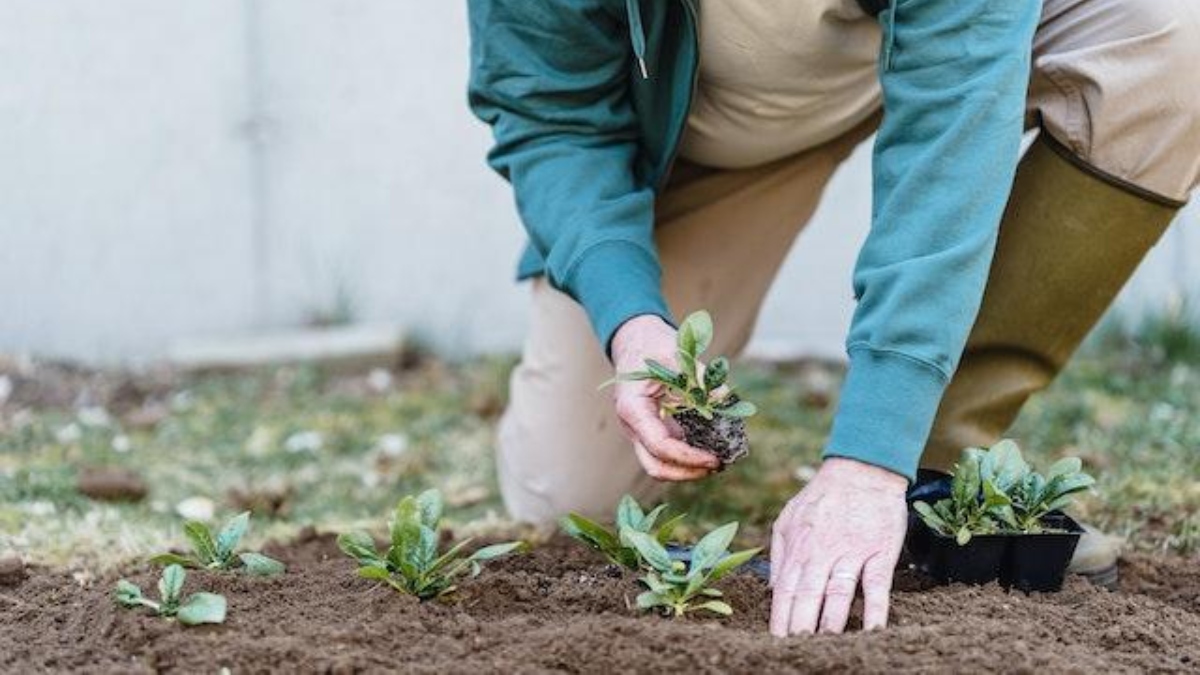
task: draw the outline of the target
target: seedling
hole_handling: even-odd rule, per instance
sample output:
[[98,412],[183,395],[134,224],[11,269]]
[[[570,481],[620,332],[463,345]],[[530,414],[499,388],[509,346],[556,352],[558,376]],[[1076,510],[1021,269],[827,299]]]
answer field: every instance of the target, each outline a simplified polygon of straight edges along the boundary
[[390,546],[381,554],[371,536],[364,532],[351,532],[340,535],[337,540],[340,550],[360,563],[358,574],[363,577],[384,582],[401,592],[412,595],[424,600],[445,595],[455,590],[454,580],[469,572],[472,577],[480,574],[482,562],[525,548],[524,542],[511,542],[482,547],[466,557],[462,553],[472,540],[466,539],[456,544],[444,553],[438,555],[439,525],[443,510],[443,499],[437,490],[428,490],[415,497],[407,496],[397,504],[390,528]]
[[630,529],[621,530],[621,540],[636,550],[647,572],[640,580],[648,589],[637,597],[635,606],[644,611],[656,610],[666,616],[679,617],[687,613],[704,610],[724,616],[732,614],[732,606],[720,599],[723,593],[711,585],[753,558],[762,549],[758,548],[729,553],[728,549],[738,529],[738,523],[732,522],[717,528],[702,538],[694,547],[690,564],[672,559],[664,546],[654,537],[646,533]]
[[713,322],[708,312],[702,310],[689,315],[680,326],[677,339],[676,359],[680,368],[676,370],[653,359],[646,359],[646,370],[620,374],[612,381],[653,381],[663,386],[664,394],[660,400],[660,414],[673,417],[683,428],[688,444],[714,452],[724,464],[730,464],[749,453],[744,420],[758,412],[755,404],[740,399],[728,382],[730,363],[724,356],[715,358],[705,366],[699,359],[711,344],[713,335]]
[[1032,534],[1057,531],[1044,525],[1046,515],[1068,506],[1074,495],[1094,485],[1094,479],[1082,471],[1081,460],[1073,457],[1064,458],[1053,464],[1045,475],[1035,472],[1024,459],[1017,444],[1010,440],[1003,440],[988,450],[973,448],[965,450],[962,459],[956,466],[951,485],[951,496],[930,505],[921,501],[914,502],[913,507],[930,528],[946,536],[953,536],[960,545],[966,545],[974,535],[997,534]]
[[158,585],[160,601],[153,601],[143,595],[140,587],[124,579],[118,580],[115,591],[115,598],[118,604],[126,608],[147,607],[161,617],[178,620],[183,625],[214,624],[224,623],[226,613],[226,599],[221,595],[203,592],[193,594],[184,598],[182,594],[182,590],[186,577],[185,569],[179,564],[170,564],[163,570]]
[[176,564],[186,567],[220,570],[229,570],[241,567],[251,574],[265,576],[280,574],[285,571],[285,566],[280,562],[258,552],[236,552],[237,547],[248,529],[250,513],[245,511],[229,520],[215,537],[206,524],[198,521],[185,522],[184,531],[192,546],[191,555],[180,555],[172,553],[164,553],[151,558],[152,563],[165,565]]
[[604,555],[611,563],[633,570],[638,569],[639,561],[636,549],[622,542],[619,533],[626,530],[648,534],[660,544],[665,544],[686,514],[679,514],[665,521],[656,528],[655,526],[668,505],[662,503],[646,514],[632,496],[626,494],[619,502],[616,513],[616,532],[576,513],[571,513],[560,520],[561,527],[569,535]]

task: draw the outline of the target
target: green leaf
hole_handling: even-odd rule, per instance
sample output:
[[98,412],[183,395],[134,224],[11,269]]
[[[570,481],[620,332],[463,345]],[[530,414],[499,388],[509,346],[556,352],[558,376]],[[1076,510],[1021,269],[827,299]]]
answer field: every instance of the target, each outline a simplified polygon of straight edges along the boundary
[[1079,473],[1056,477],[1051,481],[1046,490],[1047,495],[1054,499],[1090,488],[1095,484],[1095,479],[1087,474]]
[[211,593],[202,592],[191,595],[178,610],[176,617],[183,625],[212,624],[218,624],[224,622],[226,615],[226,600],[223,596]]
[[704,386],[707,390],[711,391],[719,388],[726,382],[730,368],[728,359],[724,357],[718,357],[706,366],[704,373]]
[[699,591],[699,594],[706,597],[722,597],[723,595],[722,591],[718,589],[709,587],[711,588],[704,588]]
[[663,595],[670,593],[675,587],[664,581],[656,574],[652,572],[650,572],[639,580],[648,587],[652,591],[658,594]]
[[1023,530],[1012,506],[1008,504],[996,507],[990,511],[995,517],[1010,529],[1018,531]]
[[682,347],[677,350],[676,357],[679,363],[681,371],[684,377],[684,382],[678,386],[680,396],[686,393],[689,388],[695,381],[697,369],[697,363],[695,355],[685,351]]
[[648,534],[626,528],[621,531],[622,540],[637,550],[642,559],[650,566],[664,572],[670,572],[673,568],[671,559],[666,549],[653,537]]
[[419,557],[419,550],[422,534],[421,510],[415,498],[411,496],[407,496],[398,501],[390,531],[391,546],[388,553],[388,558],[397,566],[406,565],[414,567]]
[[392,546],[388,549],[386,558],[389,569],[403,577],[407,580],[412,580],[421,576],[421,571],[417,568],[413,559],[415,547],[406,549],[396,546]]
[[985,453],[981,470],[982,478],[986,480],[990,478],[998,489],[1005,492],[1011,487],[1022,481],[1030,469],[1022,456],[1019,448],[1015,442],[1009,439],[1005,439],[995,444]]
[[679,343],[680,349],[686,351],[694,357],[698,357],[708,349],[711,343],[713,335],[713,321],[708,311],[700,310],[689,315],[681,325],[679,335]]
[[948,523],[928,504],[922,501],[916,501],[912,503],[913,508],[927,525],[934,530],[944,534],[949,534],[951,529]]
[[368,579],[387,582],[391,580],[391,575],[386,568],[380,566],[368,565],[359,568],[357,572],[360,577]]
[[408,559],[418,571],[425,572],[430,568],[438,557],[437,553],[438,535],[435,530],[421,523],[419,527],[420,535],[416,547],[408,554]]
[[249,574],[257,576],[272,576],[284,573],[287,570],[284,564],[274,559],[262,554],[254,552],[243,552],[238,556],[246,570]]
[[732,615],[733,611],[732,607],[725,602],[718,600],[710,600],[695,607],[694,610],[706,610],[722,616],[728,616]]
[[665,606],[669,606],[669,602],[661,595],[652,591],[645,591],[637,596],[635,603],[637,608],[643,611],[651,610],[656,607]]
[[633,497],[627,494],[620,499],[617,507],[616,516],[616,524],[619,530],[623,528],[640,529],[640,524],[644,516],[643,510]]
[[716,582],[731,572],[753,559],[762,550],[761,547],[736,552],[725,556],[713,566],[709,579],[710,582]]
[[454,545],[434,561],[427,570],[427,574],[434,574],[439,572],[448,564],[460,558],[463,550],[473,542],[473,538],[467,538]]
[[981,451],[977,448],[967,448],[964,452],[960,461],[955,467],[951,488],[953,500],[957,505],[964,506],[973,505],[980,493],[982,480],[981,473]]
[[1082,468],[1082,461],[1077,457],[1065,457],[1053,463],[1045,474],[1048,479],[1052,479],[1059,476],[1064,476],[1081,472]]
[[602,389],[620,382],[640,381],[651,380],[657,380],[656,376],[648,371],[637,371],[628,373],[619,373],[612,378],[599,385],[597,389]]
[[653,359],[646,359],[645,362],[648,372],[652,375],[654,379],[662,383],[671,387],[686,387],[687,383],[687,379],[685,374],[672,369],[658,361]]
[[653,529],[655,523],[661,515],[666,509],[668,505],[664,503],[658,505],[654,508],[642,518],[635,528],[640,531],[650,533]]
[[738,522],[731,522],[717,528],[703,537],[693,548],[690,570],[692,574],[702,570],[710,568],[717,563],[726,552],[738,530]]
[[369,534],[359,531],[353,531],[341,534],[337,538],[337,545],[342,552],[363,564],[383,564],[383,560],[377,550],[373,539]]
[[983,479],[983,490],[985,506],[989,508],[1000,506],[1009,506],[1012,502],[1011,498],[995,485],[991,479]]
[[964,546],[972,539],[972,534],[969,528],[964,526],[957,531],[956,539],[957,545]]
[[158,585],[160,596],[164,604],[170,605],[178,601],[186,577],[186,573],[181,565],[170,565],[163,570]]
[[217,548],[210,531],[206,524],[198,521],[187,521],[184,525],[184,532],[191,543],[199,561],[203,567],[219,560]]
[[142,604],[144,599],[140,587],[124,579],[122,579],[117,582],[115,590],[115,598],[118,603],[125,607],[135,607]]
[[757,414],[757,408],[753,403],[746,401],[738,401],[732,405],[725,407],[716,409],[716,412],[721,415],[734,418],[747,418]]
[[172,553],[164,553],[152,557],[148,560],[151,564],[163,566],[174,564],[180,565],[184,567],[201,567],[200,563],[193,558]]
[[685,587],[683,593],[683,598],[691,598],[701,590],[709,581],[709,574],[698,572],[684,577],[685,581]]
[[606,554],[622,547],[616,535],[597,523],[585,517],[575,513],[570,513],[561,520],[560,524],[567,534],[581,541]]
[[524,542],[518,541],[491,545],[481,548],[469,556],[469,560],[480,562],[500,557],[523,549],[525,546]]
[[672,517],[663,523],[656,531],[656,539],[662,544],[666,544],[670,539],[672,535],[682,521],[686,518],[686,513],[681,513]]
[[230,558],[248,529],[249,524],[250,512],[247,511],[239,514],[228,521],[218,534],[216,539],[217,558],[223,562]]
[[427,527],[436,530],[439,523],[442,517],[444,509],[443,499],[440,493],[437,489],[430,489],[423,492],[416,497],[416,502],[420,515],[420,522]]

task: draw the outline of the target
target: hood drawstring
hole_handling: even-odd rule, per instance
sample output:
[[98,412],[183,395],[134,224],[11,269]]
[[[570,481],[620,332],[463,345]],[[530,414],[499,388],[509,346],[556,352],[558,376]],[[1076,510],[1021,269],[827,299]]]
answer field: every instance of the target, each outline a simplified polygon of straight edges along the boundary
[[630,38],[634,55],[637,61],[643,79],[648,79],[649,75],[645,58],[646,46],[646,39],[642,19],[639,0],[626,0],[626,7],[628,19]]

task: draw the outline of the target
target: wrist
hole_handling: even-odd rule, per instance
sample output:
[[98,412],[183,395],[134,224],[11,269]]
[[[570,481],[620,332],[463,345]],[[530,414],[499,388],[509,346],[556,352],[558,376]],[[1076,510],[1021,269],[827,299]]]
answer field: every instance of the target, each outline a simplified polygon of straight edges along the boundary
[[831,478],[847,481],[871,490],[878,490],[890,493],[906,494],[909,483],[907,477],[888,469],[864,462],[856,459],[841,457],[828,457],[822,462],[821,471],[830,474]]
[[653,344],[664,338],[674,341],[674,329],[660,316],[653,314],[643,314],[632,317],[621,324],[614,334],[611,343],[611,361],[620,368],[630,360],[636,360],[632,368],[641,368],[644,356]]

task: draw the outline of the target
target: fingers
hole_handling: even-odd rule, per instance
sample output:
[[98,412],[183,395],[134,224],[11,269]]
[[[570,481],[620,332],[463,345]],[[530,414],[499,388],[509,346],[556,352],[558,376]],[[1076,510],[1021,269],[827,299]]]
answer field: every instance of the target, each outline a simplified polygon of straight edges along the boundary
[[772,571],[778,569],[773,590],[770,623],[769,629],[772,634],[778,637],[786,637],[789,633],[789,626],[792,606],[799,586],[801,575],[801,567],[798,557],[791,556],[789,551],[785,549],[778,556],[772,551]]
[[799,583],[793,597],[788,628],[789,634],[814,633],[817,627],[824,599],[825,591],[831,570],[832,564],[823,556],[819,558],[810,559],[802,568]]
[[864,567],[862,581],[864,597],[864,609],[863,630],[870,630],[886,627],[889,615],[890,591],[892,585],[896,561],[894,557],[878,554],[868,559]]
[[825,587],[823,606],[821,612],[820,629],[822,633],[842,633],[847,625],[852,603],[855,597],[862,565],[855,561],[843,560],[835,564]]
[[647,396],[620,397],[616,404],[618,416],[642,446],[661,463],[669,464],[692,469],[713,470],[719,467],[719,459],[712,454],[693,448],[686,443],[672,436],[667,426],[659,416],[657,401]]
[[710,470],[703,468],[689,468],[663,462],[653,455],[639,442],[634,441],[634,449],[640,464],[650,477],[660,481],[671,482],[683,482],[697,480],[706,477],[710,474]]
[[770,566],[770,579],[769,583],[772,589],[778,588],[778,582],[780,571],[783,567],[786,559],[785,539],[781,526],[777,525],[772,529],[772,538],[770,550],[771,565]]

